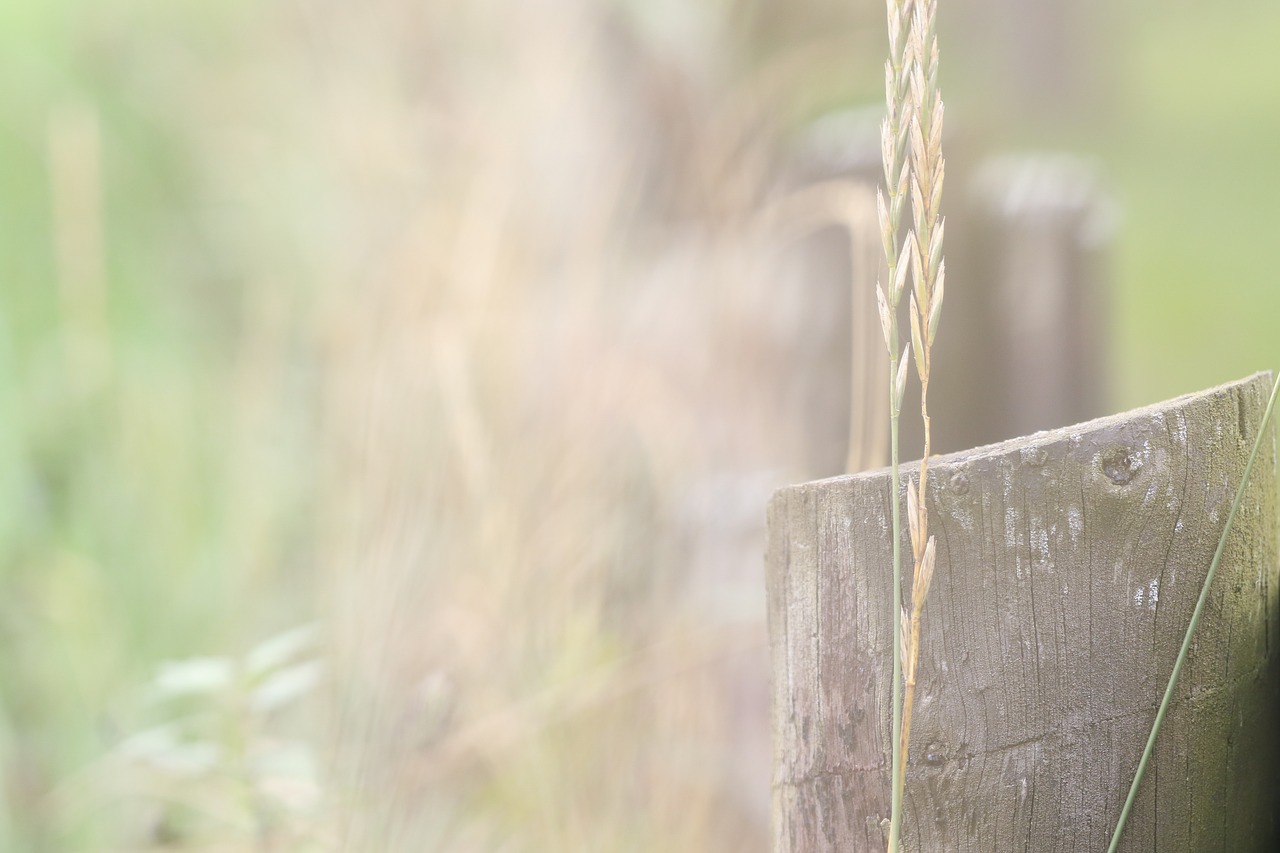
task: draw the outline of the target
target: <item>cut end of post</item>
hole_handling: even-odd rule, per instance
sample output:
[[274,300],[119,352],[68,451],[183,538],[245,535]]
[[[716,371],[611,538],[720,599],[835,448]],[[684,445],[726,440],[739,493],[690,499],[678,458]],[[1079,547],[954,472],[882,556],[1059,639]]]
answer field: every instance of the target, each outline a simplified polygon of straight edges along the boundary
[[[906,849],[1106,849],[1260,427],[1273,382],[1270,372],[1130,412],[931,459],[927,499],[936,552],[928,616],[921,622],[916,701],[905,796],[906,812],[932,816],[903,826]],[[885,849],[879,821],[889,813],[891,632],[898,629],[887,576],[891,490],[887,470],[816,481],[780,490],[771,501],[768,578],[775,731],[775,849],[781,853]],[[1149,775],[1163,767],[1159,809],[1146,788],[1135,797],[1123,848],[1270,850],[1274,788],[1280,781],[1280,739],[1274,725],[1280,686],[1280,661],[1270,637],[1280,636],[1280,562],[1277,558],[1275,443],[1264,440],[1223,554],[1212,597],[1150,759]]]

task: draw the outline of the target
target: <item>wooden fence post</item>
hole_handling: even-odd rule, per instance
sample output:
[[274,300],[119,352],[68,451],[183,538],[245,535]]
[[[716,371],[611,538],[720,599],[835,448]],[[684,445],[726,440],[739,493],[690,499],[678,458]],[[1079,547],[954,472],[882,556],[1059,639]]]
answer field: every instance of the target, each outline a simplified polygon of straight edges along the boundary
[[[1074,853],[1105,850],[1261,421],[1271,379],[1259,376],[1133,412],[936,459],[930,478],[931,526],[938,538],[938,565],[925,611],[915,719],[908,761],[904,843],[906,851]],[[881,470],[784,488],[769,505],[768,616],[773,670],[774,804],[775,853],[882,851],[889,798],[891,607],[888,473]],[[1279,642],[1275,438],[1265,441],[1179,687],[1120,848],[1125,851],[1268,851],[1274,849],[1276,784],[1280,779],[1277,649]]]

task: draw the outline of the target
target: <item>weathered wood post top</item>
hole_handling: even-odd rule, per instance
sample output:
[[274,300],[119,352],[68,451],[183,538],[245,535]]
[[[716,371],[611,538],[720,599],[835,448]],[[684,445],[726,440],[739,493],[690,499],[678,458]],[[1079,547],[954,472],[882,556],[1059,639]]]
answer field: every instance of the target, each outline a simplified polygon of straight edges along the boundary
[[[1105,851],[1261,422],[1272,378],[1258,376],[1125,414],[944,457],[930,463],[930,529],[937,535],[938,559],[924,620],[905,802],[904,850],[972,853]],[[890,790],[891,576],[889,473],[879,470],[779,490],[769,506],[768,587],[775,745],[774,820],[776,853],[883,851]],[[1121,847],[1125,851],[1268,851],[1274,849],[1276,784],[1280,779],[1277,651],[1280,629],[1276,526],[1276,454],[1273,436],[1265,440]],[[917,472],[904,464],[903,481]]]

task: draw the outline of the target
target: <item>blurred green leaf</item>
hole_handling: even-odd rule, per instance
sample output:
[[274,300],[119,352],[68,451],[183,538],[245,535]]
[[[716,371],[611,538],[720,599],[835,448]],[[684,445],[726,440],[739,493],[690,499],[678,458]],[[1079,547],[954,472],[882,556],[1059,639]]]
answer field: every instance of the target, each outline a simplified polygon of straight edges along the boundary
[[230,659],[218,657],[203,657],[162,664],[152,683],[156,696],[169,697],[196,694],[214,694],[226,691],[234,684],[237,670],[235,663]]
[[246,658],[247,670],[251,678],[257,679],[284,665],[316,644],[317,631],[314,625],[305,625],[278,634],[261,643],[249,652]]
[[310,692],[318,686],[321,674],[321,665],[317,662],[307,662],[278,671],[269,677],[253,691],[251,704],[253,709],[259,713],[267,714],[280,709]]

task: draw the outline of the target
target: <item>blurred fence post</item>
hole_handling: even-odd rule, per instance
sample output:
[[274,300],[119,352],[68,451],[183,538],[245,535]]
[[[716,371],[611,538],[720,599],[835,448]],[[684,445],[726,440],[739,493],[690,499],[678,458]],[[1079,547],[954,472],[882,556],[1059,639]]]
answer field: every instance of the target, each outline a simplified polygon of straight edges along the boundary
[[[1111,236],[1110,205],[1096,187],[1094,176],[1082,161],[1068,156],[995,157],[984,163],[972,183],[971,199],[982,229],[974,269],[961,286],[984,284],[983,328],[978,333],[996,342],[989,367],[993,393],[987,396],[995,416],[973,444],[1007,438],[1100,416],[1106,406],[1105,335],[1109,316],[1104,303],[1105,256]],[[950,400],[953,411],[962,411],[963,397]]]
[[[931,400],[936,447],[941,453],[976,446],[1095,417],[1105,412],[1109,387],[1105,369],[1106,301],[1106,255],[1110,240],[1111,205],[1088,165],[1076,157],[1043,154],[974,158],[959,139],[947,166],[951,192],[944,200],[948,237],[948,292],[962,296],[950,302],[938,337]],[[858,315],[859,303],[873,316],[874,280],[851,281],[849,239],[832,231],[815,233],[802,247],[801,259],[813,298],[811,335],[797,345],[797,374],[809,444],[808,470],[817,478],[845,472],[846,457],[887,458],[887,445],[849,454],[851,398],[850,351],[868,351],[850,341],[851,329],[845,318]],[[873,117],[855,113],[819,124],[801,156],[794,183],[800,186],[840,180],[875,187],[881,180]],[[904,418],[903,446],[920,444],[919,425]],[[881,385],[881,364],[868,362],[852,366],[871,375],[873,389]],[[918,409],[918,392],[909,388],[903,411]],[[861,332],[880,335],[873,323]]]
[[[905,845],[910,851],[1101,851],[1107,845],[1259,425],[1271,379],[1259,376],[1126,414],[944,457],[934,462],[929,500],[941,548],[925,613],[915,718],[907,775]],[[891,613],[888,473],[877,471],[784,488],[769,505],[768,618],[772,654],[775,751],[773,798],[776,853],[883,851],[882,820],[888,816]],[[1211,599],[1129,824],[1121,850],[1266,851],[1275,839],[1275,787],[1280,778],[1276,717],[1280,681],[1272,638],[1279,637],[1275,445],[1266,441],[1236,521]]]

